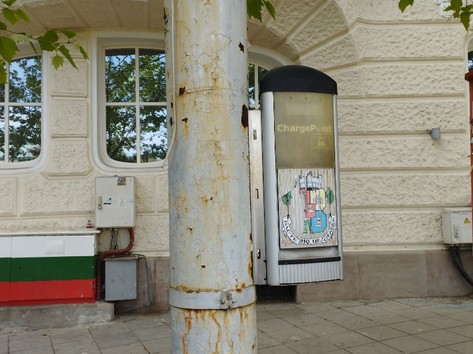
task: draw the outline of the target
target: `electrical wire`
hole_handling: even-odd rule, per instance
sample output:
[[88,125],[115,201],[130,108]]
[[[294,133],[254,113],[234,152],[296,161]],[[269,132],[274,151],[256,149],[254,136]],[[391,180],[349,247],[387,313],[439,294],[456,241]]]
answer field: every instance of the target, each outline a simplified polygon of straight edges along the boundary
[[473,279],[466,271],[462,262],[460,254],[460,248],[454,245],[448,248],[451,257],[452,257],[453,262],[457,269],[463,277],[469,284],[473,286]]

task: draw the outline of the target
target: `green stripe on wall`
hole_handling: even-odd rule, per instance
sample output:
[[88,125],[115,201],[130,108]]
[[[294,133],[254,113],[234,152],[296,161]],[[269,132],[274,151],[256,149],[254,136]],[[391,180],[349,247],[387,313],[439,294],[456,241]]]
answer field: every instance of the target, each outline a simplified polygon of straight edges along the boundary
[[0,258],[0,282],[6,282],[10,280],[10,265],[11,259],[9,258]]
[[89,279],[95,278],[96,261],[95,256],[82,256],[78,257],[56,257],[34,258],[14,258],[10,259],[11,269],[11,282],[20,281],[35,281],[58,280]]

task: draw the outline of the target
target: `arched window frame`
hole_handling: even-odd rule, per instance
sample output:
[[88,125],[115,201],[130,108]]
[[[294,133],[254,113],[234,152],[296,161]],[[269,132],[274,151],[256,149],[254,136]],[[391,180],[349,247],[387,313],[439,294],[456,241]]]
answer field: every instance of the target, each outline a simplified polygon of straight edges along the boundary
[[[47,115],[47,79],[50,65],[46,64],[50,62],[50,55],[46,52],[40,53],[41,69],[41,87],[40,102],[13,102],[8,99],[9,83],[5,83],[5,91],[6,95],[4,100],[0,104],[4,110],[3,117],[4,129],[7,130],[6,135],[9,135],[8,131],[8,124],[9,118],[7,113],[10,107],[39,107],[41,113],[40,124],[40,134],[39,153],[35,158],[24,161],[9,161],[7,149],[4,149],[5,156],[0,162],[0,173],[3,175],[17,175],[22,172],[29,173],[39,170],[43,165],[46,159],[47,144],[47,122],[45,118]],[[25,46],[20,46],[20,51],[14,60],[36,56],[38,55],[29,47]],[[5,137],[4,145],[8,144],[9,137]]]
[[[92,133],[93,143],[93,156],[95,161],[103,170],[113,172],[127,171],[132,170],[136,172],[154,170],[165,167],[167,163],[166,158],[157,161],[139,164],[116,161],[111,159],[107,154],[105,138],[106,134],[104,112],[104,100],[102,83],[104,78],[104,71],[101,67],[101,63],[103,58],[104,48],[109,48],[115,46],[125,46],[128,44],[134,47],[145,46],[151,46],[154,48],[164,49],[164,35],[155,33],[142,33],[128,32],[124,33],[114,32],[101,33],[92,33],[92,45],[90,58],[92,63],[92,105],[93,129]],[[248,61],[252,64],[267,69],[274,67],[292,63],[281,55],[273,51],[256,46],[250,48]],[[256,83],[255,91],[256,99],[254,103],[250,105],[250,109],[259,109],[258,87]],[[261,78],[256,78],[256,82]]]

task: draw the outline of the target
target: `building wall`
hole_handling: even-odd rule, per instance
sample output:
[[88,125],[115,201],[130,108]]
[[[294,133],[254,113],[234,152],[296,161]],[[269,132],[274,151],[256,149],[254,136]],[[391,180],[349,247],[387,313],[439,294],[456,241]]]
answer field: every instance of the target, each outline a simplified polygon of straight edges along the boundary
[[[397,7],[397,1],[353,0],[316,1],[302,0],[280,0],[275,2],[278,17],[275,21],[266,15],[264,24],[250,20],[248,27],[249,39],[252,45],[275,51],[290,61],[314,67],[332,76],[338,83],[342,207],[344,247],[348,266],[363,252],[375,256],[387,252],[414,260],[429,257],[442,249],[441,212],[444,207],[470,207],[469,145],[467,87],[463,78],[466,71],[467,34],[458,22],[444,20],[431,0],[416,0],[415,6],[402,15]],[[168,196],[166,167],[143,172],[129,170],[103,171],[93,158],[93,134],[95,127],[92,112],[92,63],[76,57],[79,71],[67,65],[58,70],[47,70],[47,113],[46,117],[47,141],[44,147],[45,161],[35,171],[0,171],[0,228],[6,233],[10,230],[40,231],[84,228],[94,208],[94,178],[105,175],[132,175],[137,177],[137,220],[134,252],[148,257],[146,262],[140,261],[140,301],[123,306],[129,308],[151,305],[159,309],[167,307],[168,241]],[[81,42],[91,51],[91,33],[95,30],[120,31],[147,31],[162,36],[162,1],[149,0],[131,4],[140,8],[126,7],[113,9],[116,15],[128,10],[129,15],[104,20],[95,6],[113,6],[112,2],[68,0],[69,6],[56,2],[25,1],[27,10],[32,16],[34,29],[67,25],[80,29]],[[354,278],[351,266],[345,270],[347,279],[338,286],[347,290]],[[377,262],[373,261],[356,270],[367,274],[378,269]],[[105,232],[98,236],[100,249],[108,249],[109,235]],[[443,135],[439,141],[431,140],[429,130],[439,126]],[[371,297],[368,291],[355,293],[338,289],[348,297]],[[122,233],[119,246],[127,245],[127,233]],[[449,268],[444,277],[457,277],[454,269]],[[404,266],[403,271],[407,278],[415,269]],[[301,287],[300,299],[307,299],[308,291]],[[395,292],[382,294],[373,291],[372,296],[393,296]],[[140,13],[146,13],[147,21],[136,21]],[[466,292],[466,287],[458,286],[455,294]],[[431,271],[418,273],[427,278],[433,276]],[[387,268],[384,273],[398,271]],[[406,294],[414,297],[422,292]],[[434,293],[442,296],[442,289]]]

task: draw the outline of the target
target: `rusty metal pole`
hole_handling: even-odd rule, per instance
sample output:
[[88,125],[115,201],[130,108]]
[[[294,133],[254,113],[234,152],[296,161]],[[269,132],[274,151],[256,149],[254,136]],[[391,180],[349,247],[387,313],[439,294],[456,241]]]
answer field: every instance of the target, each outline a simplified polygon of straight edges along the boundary
[[247,19],[245,1],[223,0],[196,1],[192,0],[167,1],[165,5],[169,125],[171,146],[169,151],[170,239],[171,272],[169,302],[171,307],[172,353],[257,353],[256,337],[255,292],[252,276],[247,126]]

